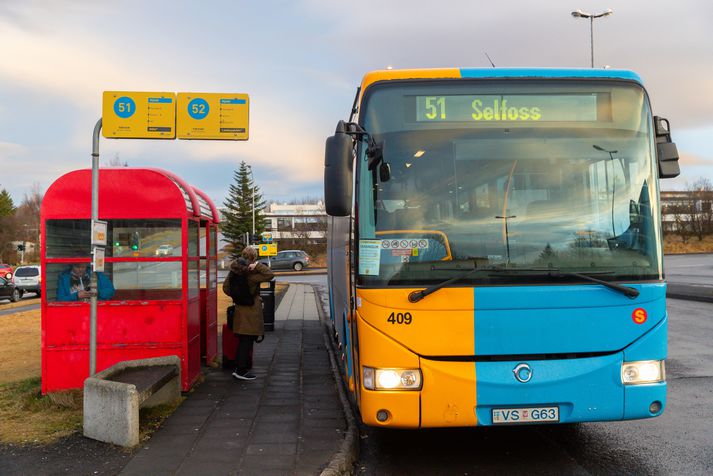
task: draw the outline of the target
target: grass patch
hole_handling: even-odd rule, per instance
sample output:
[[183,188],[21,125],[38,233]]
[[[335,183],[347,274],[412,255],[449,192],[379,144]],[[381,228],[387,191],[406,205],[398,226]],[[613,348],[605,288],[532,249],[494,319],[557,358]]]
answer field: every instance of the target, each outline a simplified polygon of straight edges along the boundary
[[71,434],[81,429],[82,423],[82,400],[80,391],[61,392],[51,395],[42,395],[40,390],[41,384],[40,378],[36,377],[0,385],[0,438],[0,442],[4,443],[25,444],[46,444]]
[[695,237],[688,238],[684,244],[684,242],[681,236],[673,234],[667,234],[664,238],[664,253],[667,254],[703,253],[713,253],[713,235],[704,236],[703,240],[699,240]]

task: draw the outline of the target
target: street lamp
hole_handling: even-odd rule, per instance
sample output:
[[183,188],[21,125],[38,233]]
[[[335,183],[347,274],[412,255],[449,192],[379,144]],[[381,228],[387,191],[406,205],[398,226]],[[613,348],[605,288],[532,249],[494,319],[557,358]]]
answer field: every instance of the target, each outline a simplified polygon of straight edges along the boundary
[[516,216],[512,215],[502,215],[498,216],[495,216],[496,219],[503,219],[504,221],[506,241],[507,264],[509,265],[510,263],[510,253],[509,240],[508,223],[508,219],[516,218]]
[[[610,162],[612,165],[612,200],[611,213],[612,237],[616,237],[614,218],[615,184],[615,175],[613,166],[614,154],[618,153],[618,150],[608,150],[601,147],[593,143],[593,148],[599,151],[604,152],[609,154],[610,158]],[[608,182],[609,179],[607,170],[605,167],[605,180]]]
[[593,20],[599,18],[605,17],[613,14],[613,10],[609,9],[601,13],[595,14],[584,12],[578,9],[578,10],[571,12],[572,17],[577,18],[586,18],[590,19],[590,39],[591,61],[591,67],[594,68],[594,57],[593,34]]

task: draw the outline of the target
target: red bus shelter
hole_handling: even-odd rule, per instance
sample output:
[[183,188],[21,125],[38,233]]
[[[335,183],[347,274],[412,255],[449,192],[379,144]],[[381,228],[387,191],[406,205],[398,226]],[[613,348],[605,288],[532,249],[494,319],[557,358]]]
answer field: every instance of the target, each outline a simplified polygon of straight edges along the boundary
[[[178,355],[182,364],[182,388],[186,392],[198,378],[202,360],[210,362],[217,356],[217,229],[219,218],[216,208],[206,195],[171,172],[158,169],[132,168],[106,168],[99,171],[99,219],[108,222],[105,272],[99,278],[99,299],[97,309],[97,372],[121,361],[169,355]],[[70,172],[56,180],[46,192],[41,207],[42,278],[42,393],[81,387],[89,372],[89,346],[90,304],[74,291],[86,285],[84,273],[90,265],[91,169]]]

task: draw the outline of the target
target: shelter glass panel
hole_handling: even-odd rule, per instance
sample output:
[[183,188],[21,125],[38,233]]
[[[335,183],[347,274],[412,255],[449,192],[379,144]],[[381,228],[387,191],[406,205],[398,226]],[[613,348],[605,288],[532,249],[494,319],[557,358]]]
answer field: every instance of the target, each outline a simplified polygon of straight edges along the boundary
[[79,220],[75,219],[67,220],[58,220],[55,219],[46,221],[46,254],[47,258],[80,257],[86,258],[90,256],[91,252],[90,240],[91,242],[90,220]]
[[193,299],[199,296],[200,283],[199,272],[199,260],[188,260],[188,300]]
[[117,257],[174,257],[181,256],[181,224],[179,219],[157,219],[155,220],[110,220],[109,225],[109,233],[112,243],[110,256]]
[[188,256],[194,257],[198,256],[199,250],[199,226],[197,222],[193,220],[188,220],[188,231],[187,242]]

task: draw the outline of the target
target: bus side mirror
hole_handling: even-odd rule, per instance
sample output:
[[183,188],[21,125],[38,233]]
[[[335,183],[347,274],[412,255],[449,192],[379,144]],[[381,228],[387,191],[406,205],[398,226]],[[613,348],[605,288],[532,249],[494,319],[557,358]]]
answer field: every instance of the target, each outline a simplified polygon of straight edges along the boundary
[[672,178],[677,177],[680,173],[680,167],[678,162],[679,158],[676,145],[671,141],[670,125],[668,120],[659,116],[654,116],[654,121],[656,137],[657,155],[659,174],[659,178]]
[[346,133],[346,126],[343,121],[339,121],[334,135],[326,140],[324,181],[325,193],[325,206],[327,214],[331,216],[349,216],[352,208],[352,182],[353,160],[353,141],[351,136]]

